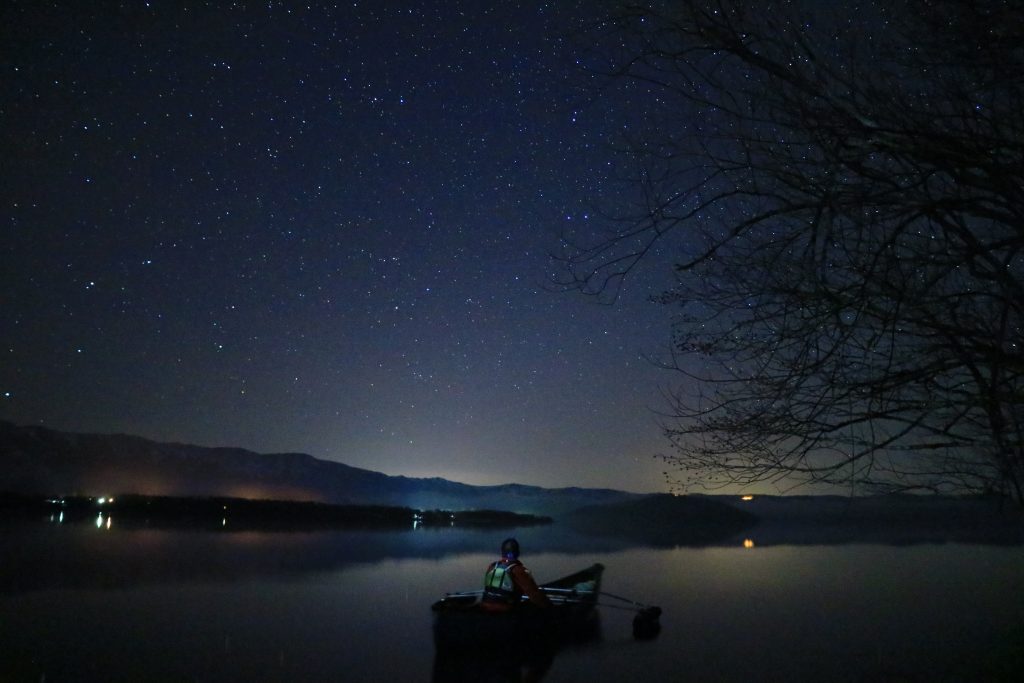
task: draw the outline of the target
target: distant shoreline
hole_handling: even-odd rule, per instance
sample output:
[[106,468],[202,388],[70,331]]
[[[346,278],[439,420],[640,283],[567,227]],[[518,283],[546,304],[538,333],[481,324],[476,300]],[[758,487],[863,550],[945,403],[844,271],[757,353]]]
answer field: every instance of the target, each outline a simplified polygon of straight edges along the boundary
[[384,529],[457,527],[466,528],[507,528],[551,524],[550,517],[495,510],[421,510],[398,506],[328,504],[317,502],[236,498],[219,496],[209,497],[156,496],[124,494],[107,497],[85,496],[42,496],[0,492],[0,510],[24,518],[42,517],[64,524],[96,523],[102,525],[105,519],[114,520],[118,528],[181,528],[224,531],[298,531],[353,528],[379,528]]

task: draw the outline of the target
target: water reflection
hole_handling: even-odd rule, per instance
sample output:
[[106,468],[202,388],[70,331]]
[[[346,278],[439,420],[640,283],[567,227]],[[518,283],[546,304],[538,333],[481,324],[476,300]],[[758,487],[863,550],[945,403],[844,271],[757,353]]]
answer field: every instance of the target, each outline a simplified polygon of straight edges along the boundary
[[95,522],[96,528],[101,529],[110,530],[112,526],[112,515],[105,515],[101,511],[97,516]]
[[433,683],[479,683],[483,681],[498,683],[533,683],[543,680],[553,663],[556,653],[539,649],[535,651],[522,651],[514,649],[495,650],[484,652],[448,653],[436,653],[432,679]]
[[554,649],[496,648],[437,654],[433,643],[431,603],[451,589],[478,585],[496,542],[495,531],[424,530],[311,533],[245,533],[127,530],[119,523],[106,530],[106,514],[99,530],[93,517],[81,525],[39,523],[29,529],[0,528],[0,680],[45,680],[362,681],[512,681],[861,680],[1014,680],[1022,660],[1019,615],[1024,608],[1024,548],[956,544],[789,546],[757,543],[758,553],[744,551],[744,536],[717,547],[663,549],[615,546],[602,539],[572,536],[556,526],[516,533],[531,550],[531,567],[541,582],[578,569],[582,560],[606,563],[605,590],[663,606],[663,629],[657,639],[639,642],[630,630],[633,612],[600,607],[600,627],[588,640]]
[[[109,510],[100,510],[79,524],[63,510],[31,520],[0,522],[0,594],[56,588],[111,588],[168,581],[235,581],[239,578],[330,571],[356,564],[421,557],[440,559],[472,552],[488,552],[495,542],[495,530],[424,527],[414,522],[401,530],[357,529],[317,532],[233,531],[227,509],[219,524],[207,530],[160,529],[143,527],[123,521],[115,526]],[[764,549],[781,546],[853,544],[980,543],[998,545],[1018,545],[1024,536],[1019,527],[982,528],[879,526],[851,526],[766,523],[732,536],[704,543],[670,545],[666,548],[685,547]],[[640,538],[584,531],[555,523],[551,526],[519,529],[516,533],[536,551],[599,556],[633,548],[662,547]],[[56,555],[62,558],[58,565],[51,560]]]
[[513,646],[506,642],[498,642],[462,650],[438,650],[435,654],[432,683],[479,683],[483,681],[498,683],[531,683],[543,680],[562,651],[577,652],[601,645],[601,622],[598,614],[583,628],[573,633],[571,639],[558,642],[524,642],[520,640]]

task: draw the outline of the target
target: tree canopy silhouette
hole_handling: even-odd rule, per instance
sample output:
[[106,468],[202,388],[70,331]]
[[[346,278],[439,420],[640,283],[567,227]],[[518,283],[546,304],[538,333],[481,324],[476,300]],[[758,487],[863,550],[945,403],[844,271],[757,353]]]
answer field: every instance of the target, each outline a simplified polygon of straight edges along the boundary
[[612,234],[566,236],[561,285],[600,297],[614,297],[622,280],[654,249],[672,249],[677,262],[675,286],[655,297],[676,309],[669,366],[680,373],[663,425],[672,446],[670,480],[679,487],[776,482],[819,482],[896,490],[999,493],[1024,503],[1024,326],[1024,5],[986,0],[937,0],[834,7],[827,3],[754,3],[690,0],[655,6],[630,6],[593,29],[594,51],[580,58],[636,104],[635,122],[621,139],[639,201],[615,217]]

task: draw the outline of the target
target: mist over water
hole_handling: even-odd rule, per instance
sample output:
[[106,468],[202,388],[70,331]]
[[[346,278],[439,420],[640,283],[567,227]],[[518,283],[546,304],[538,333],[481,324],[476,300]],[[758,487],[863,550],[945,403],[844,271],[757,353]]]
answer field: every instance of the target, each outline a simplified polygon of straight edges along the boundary
[[[0,529],[0,681],[283,681],[438,681],[459,667],[439,666],[433,646],[431,603],[446,592],[479,588],[484,569],[507,530],[430,530],[293,533],[118,530],[116,519],[109,525],[21,524]],[[539,581],[550,580],[599,561],[606,565],[603,590],[663,607],[662,632],[652,641],[633,640],[628,610],[601,607],[600,638],[558,651],[543,676],[543,681],[872,680],[1015,680],[1024,653],[1024,546],[974,543],[860,543],[764,546],[754,538],[740,538],[709,547],[650,547],[583,536],[557,525],[518,530],[524,559]],[[496,670],[493,680],[515,680]]]

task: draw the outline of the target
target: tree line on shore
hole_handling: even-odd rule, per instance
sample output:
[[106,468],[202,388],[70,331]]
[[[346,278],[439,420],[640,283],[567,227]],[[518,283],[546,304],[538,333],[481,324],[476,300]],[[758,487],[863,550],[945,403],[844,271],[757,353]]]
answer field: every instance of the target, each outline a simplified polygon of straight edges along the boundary
[[211,528],[229,530],[292,530],[359,527],[399,528],[406,527],[501,527],[526,526],[551,523],[551,518],[496,510],[419,510],[403,506],[342,505],[308,501],[266,500],[225,497],[197,497],[155,496],[131,494],[102,497],[79,495],[57,496],[38,496],[4,492],[0,497],[0,509],[30,517],[41,515],[56,516],[64,523],[90,521],[100,516],[117,517],[118,526]]

